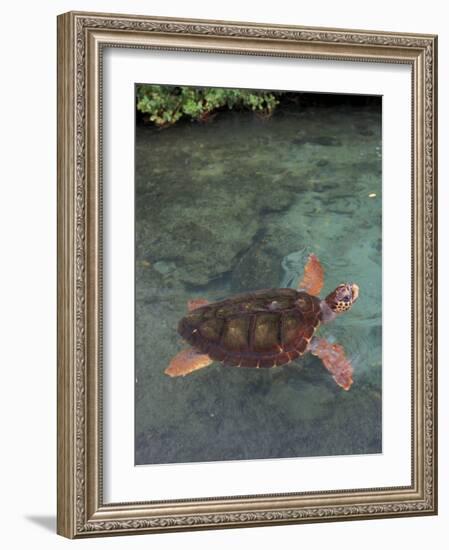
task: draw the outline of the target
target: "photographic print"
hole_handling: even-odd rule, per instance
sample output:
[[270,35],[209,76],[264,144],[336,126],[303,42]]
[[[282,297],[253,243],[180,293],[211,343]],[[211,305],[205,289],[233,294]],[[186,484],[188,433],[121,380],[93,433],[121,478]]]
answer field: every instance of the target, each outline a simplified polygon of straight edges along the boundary
[[190,87],[140,83],[135,86],[135,465],[370,454],[382,453],[382,97],[285,91]]
[[429,515],[437,514],[437,223],[437,35],[78,12],[58,16],[58,534],[71,538]]

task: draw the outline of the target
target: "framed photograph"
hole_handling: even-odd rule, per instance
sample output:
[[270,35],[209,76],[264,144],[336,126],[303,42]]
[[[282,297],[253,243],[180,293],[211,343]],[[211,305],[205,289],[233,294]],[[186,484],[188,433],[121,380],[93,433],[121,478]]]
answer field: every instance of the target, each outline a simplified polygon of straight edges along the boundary
[[58,533],[71,538],[95,536],[437,514],[436,350],[436,197],[436,36],[427,35],[72,12],[58,17]]

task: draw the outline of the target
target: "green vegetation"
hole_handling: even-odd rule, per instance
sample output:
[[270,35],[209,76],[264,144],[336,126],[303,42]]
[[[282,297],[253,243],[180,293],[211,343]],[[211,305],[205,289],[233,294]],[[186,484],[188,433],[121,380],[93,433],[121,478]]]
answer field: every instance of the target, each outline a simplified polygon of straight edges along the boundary
[[277,94],[271,92],[246,90],[211,88],[204,88],[200,89],[181,86],[137,85],[137,110],[144,115],[144,119],[151,122],[160,127],[170,126],[183,117],[198,121],[205,121],[214,113],[221,109],[248,109],[266,117],[270,116],[278,103]]

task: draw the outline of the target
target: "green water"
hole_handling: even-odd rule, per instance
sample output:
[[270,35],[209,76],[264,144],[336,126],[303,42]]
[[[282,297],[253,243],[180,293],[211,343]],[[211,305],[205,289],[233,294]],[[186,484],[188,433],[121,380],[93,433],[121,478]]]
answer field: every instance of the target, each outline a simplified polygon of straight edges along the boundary
[[[136,309],[135,462],[141,464],[377,453],[382,451],[381,414],[381,267],[381,100],[315,97],[299,97],[286,98],[270,119],[264,120],[251,113],[223,112],[207,123],[180,122],[164,131],[138,124],[136,130]],[[356,282],[360,287],[360,298],[351,310],[320,330],[318,334],[343,345],[354,366],[354,384],[347,393],[336,385],[317,357],[309,354],[296,363],[272,369],[238,369],[215,364],[184,377],[170,378],[163,373],[171,358],[186,346],[175,330],[190,298],[201,297],[213,301],[244,291],[283,286],[296,286],[308,252],[315,252],[325,268],[325,295],[341,282]]]

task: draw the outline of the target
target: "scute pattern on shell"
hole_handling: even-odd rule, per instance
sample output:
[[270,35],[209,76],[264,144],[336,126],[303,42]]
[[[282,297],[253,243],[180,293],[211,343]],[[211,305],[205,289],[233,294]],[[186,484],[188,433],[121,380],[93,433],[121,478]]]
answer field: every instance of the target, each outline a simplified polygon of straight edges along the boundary
[[321,316],[320,299],[303,292],[299,292],[293,289],[270,289],[240,295],[204,306],[192,311],[179,322],[178,330],[182,337],[200,352],[208,354],[213,360],[220,361],[229,366],[254,367],[270,367],[282,365],[294,360],[305,353],[309,342],[319,324]]

